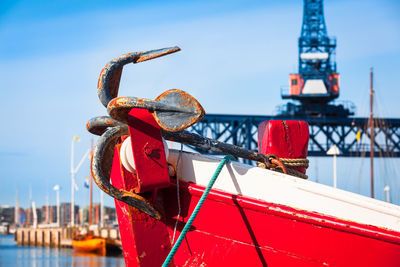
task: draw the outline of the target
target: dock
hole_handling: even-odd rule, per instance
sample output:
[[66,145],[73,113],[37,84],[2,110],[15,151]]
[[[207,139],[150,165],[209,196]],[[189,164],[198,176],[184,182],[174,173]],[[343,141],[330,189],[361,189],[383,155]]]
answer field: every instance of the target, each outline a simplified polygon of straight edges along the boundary
[[[79,228],[66,227],[62,228],[20,228],[16,229],[15,234],[15,240],[19,246],[32,246],[55,247],[72,247],[72,241],[74,230],[79,230]],[[104,228],[100,229],[96,229],[92,230],[93,234],[99,236],[106,238],[109,238],[120,241],[120,236],[118,228]]]

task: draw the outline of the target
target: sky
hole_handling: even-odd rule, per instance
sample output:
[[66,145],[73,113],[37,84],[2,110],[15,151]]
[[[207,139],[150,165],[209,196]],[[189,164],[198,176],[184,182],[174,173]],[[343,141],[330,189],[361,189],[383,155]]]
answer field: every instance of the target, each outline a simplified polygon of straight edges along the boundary
[[[15,205],[16,189],[23,208],[29,205],[29,192],[32,187],[32,199],[38,205],[44,205],[47,197],[51,204],[55,204],[55,192],[51,189],[58,183],[61,187],[60,196],[62,202],[70,202],[70,168],[71,144],[74,134],[82,140],[75,143],[75,166],[90,147],[90,142],[98,139],[86,132],[85,124],[92,117],[107,114],[97,97],[96,89],[99,73],[109,60],[128,52],[143,51],[178,45],[183,51],[158,59],[124,67],[119,96],[135,96],[153,99],[166,90],[173,88],[185,90],[194,96],[209,113],[269,115],[274,114],[276,107],[284,103],[280,96],[280,86],[288,86],[288,74],[297,71],[298,42],[302,20],[302,1],[189,1],[53,1],[3,0],[0,4],[0,94],[5,98],[0,107],[3,122],[0,134],[0,205]],[[399,118],[398,100],[400,95],[397,76],[400,70],[400,2],[369,0],[362,1],[326,0],[324,4],[325,18],[329,35],[337,38],[336,60],[341,79],[340,100],[353,102],[357,108],[356,117],[368,116],[369,68],[374,67],[377,116]],[[338,158],[338,188],[369,195],[369,159]],[[392,201],[400,205],[399,159],[376,159],[376,198],[384,199],[383,188],[387,183],[392,189]],[[332,185],[332,160],[328,158],[312,158],[309,172],[310,180]],[[75,194],[78,205],[87,205],[89,197],[88,190],[83,187],[85,177],[89,175],[89,160],[85,161],[76,176],[79,189]],[[100,193],[96,187],[93,200],[98,203]],[[105,196],[106,205],[113,205],[112,198]]]

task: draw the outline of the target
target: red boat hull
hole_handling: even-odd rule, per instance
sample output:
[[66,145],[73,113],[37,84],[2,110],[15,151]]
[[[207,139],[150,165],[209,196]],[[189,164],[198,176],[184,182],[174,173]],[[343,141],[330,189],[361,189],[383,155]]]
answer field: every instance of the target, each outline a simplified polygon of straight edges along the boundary
[[[400,266],[400,236],[398,232],[339,219],[312,212],[299,210],[250,198],[212,190],[175,256],[171,266],[341,266]],[[164,216],[160,222],[116,200],[117,213],[120,227],[122,245],[127,266],[161,266],[170,249],[178,212],[176,185],[158,191],[154,205]],[[194,184],[181,182],[180,189],[181,216],[177,225],[175,241],[203,192],[204,188]],[[131,183],[134,183],[132,176],[124,175],[119,161],[118,148],[116,150],[111,178],[116,188],[129,188]]]

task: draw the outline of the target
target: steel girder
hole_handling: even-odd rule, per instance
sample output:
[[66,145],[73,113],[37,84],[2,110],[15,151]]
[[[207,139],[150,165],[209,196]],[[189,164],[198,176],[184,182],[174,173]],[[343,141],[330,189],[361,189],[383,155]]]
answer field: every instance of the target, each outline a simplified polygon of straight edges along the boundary
[[[271,116],[249,115],[235,115],[207,114],[203,120],[192,126],[189,130],[203,136],[243,147],[248,149],[257,150],[257,128],[260,122],[267,120],[300,120],[307,121],[309,125],[310,136],[308,156],[325,156],[328,149],[333,145],[337,145],[341,152],[340,156],[347,157],[361,157],[370,155],[370,130],[368,122],[368,118],[296,118],[290,117],[286,118]],[[375,157],[400,157],[400,119],[386,119],[376,118],[374,123],[375,127],[375,145],[373,150]],[[191,148],[202,153],[206,153],[206,151],[193,147]]]

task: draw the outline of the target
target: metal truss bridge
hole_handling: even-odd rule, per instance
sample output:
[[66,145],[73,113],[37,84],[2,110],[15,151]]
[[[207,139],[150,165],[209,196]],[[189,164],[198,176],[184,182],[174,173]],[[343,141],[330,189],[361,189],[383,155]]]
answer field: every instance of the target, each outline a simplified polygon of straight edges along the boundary
[[[235,115],[207,114],[204,119],[187,130],[206,137],[236,145],[253,150],[257,150],[257,129],[260,122],[267,120],[303,120],[308,122],[309,126],[310,134],[308,156],[325,156],[329,148],[335,144],[340,150],[340,156],[347,157],[357,157],[370,156],[370,131],[368,118],[310,118],[273,116],[251,115]],[[375,144],[373,149],[375,157],[400,157],[400,119],[386,119],[374,118],[375,134]],[[191,148],[203,154],[207,152],[193,147]]]

